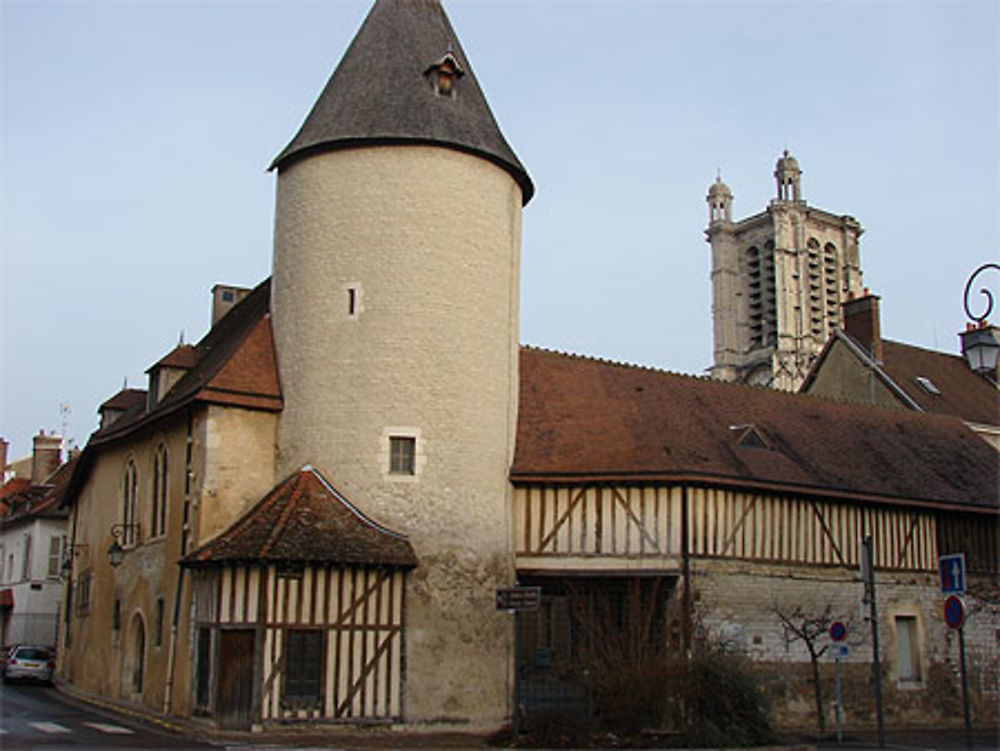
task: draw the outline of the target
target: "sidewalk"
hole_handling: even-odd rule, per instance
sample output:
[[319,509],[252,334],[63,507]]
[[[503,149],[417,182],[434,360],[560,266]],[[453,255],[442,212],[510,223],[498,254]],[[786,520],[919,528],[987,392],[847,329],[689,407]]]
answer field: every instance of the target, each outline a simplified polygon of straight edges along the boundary
[[[184,737],[222,747],[230,751],[247,751],[264,748],[274,751],[281,749],[341,749],[345,751],[390,751],[394,749],[472,749],[505,748],[502,744],[491,744],[489,737],[472,733],[432,731],[396,730],[376,725],[368,729],[351,727],[271,728],[258,732],[220,730],[205,721],[163,716],[144,708],[83,693],[62,684],[56,684],[63,697],[117,717],[152,726]],[[899,751],[966,751],[965,737],[963,728],[950,729],[886,729],[884,748]],[[838,744],[834,738],[817,739],[806,734],[783,734],[776,745],[743,751],[864,751],[878,749],[875,730],[845,731],[843,743]],[[974,730],[974,751],[995,751],[1000,748],[1000,731],[994,728]]]

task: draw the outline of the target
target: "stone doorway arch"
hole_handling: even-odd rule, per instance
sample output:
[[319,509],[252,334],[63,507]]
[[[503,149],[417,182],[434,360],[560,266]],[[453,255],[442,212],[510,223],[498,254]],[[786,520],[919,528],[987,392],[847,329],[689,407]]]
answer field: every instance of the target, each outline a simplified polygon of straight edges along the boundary
[[146,642],[145,625],[141,614],[137,613],[131,618],[126,654],[125,673],[124,677],[127,691],[134,696],[142,696],[146,670]]

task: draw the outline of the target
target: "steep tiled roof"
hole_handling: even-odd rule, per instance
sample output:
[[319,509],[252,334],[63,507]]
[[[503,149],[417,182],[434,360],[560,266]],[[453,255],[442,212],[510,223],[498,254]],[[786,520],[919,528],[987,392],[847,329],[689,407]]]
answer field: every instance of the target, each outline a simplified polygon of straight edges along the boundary
[[[930,350],[883,339],[883,369],[902,390],[926,412],[954,415],[969,422],[1000,426],[1000,391],[982,376],[972,371],[963,357]],[[933,393],[918,383],[917,378],[927,378],[939,393]]]
[[[521,351],[520,407],[515,458],[511,474],[514,482],[553,482],[578,480],[700,482],[805,494],[990,510],[998,509],[998,467],[995,451],[955,418],[863,406],[655,371],[526,348]],[[747,438],[749,426],[767,447],[761,448]]]
[[186,566],[203,566],[252,561],[295,562],[413,567],[418,562],[407,538],[380,525],[364,515],[314,469],[307,466],[298,471],[276,487],[263,499],[228,529],[186,557],[183,562]]
[[[269,278],[259,285],[212,328],[200,342],[176,357],[189,364],[187,371],[151,411],[146,412],[144,401],[136,400],[122,417],[94,434],[87,445],[96,445],[116,439],[157,418],[195,401],[225,404],[275,411],[280,410],[282,405],[268,310],[270,283]],[[176,349],[158,364],[177,353]]]
[[[530,201],[534,188],[525,170],[502,135],[458,39],[438,0],[377,0],[296,136],[275,159],[272,167],[284,168],[292,159],[315,150],[345,148],[376,144],[435,144],[477,154],[507,170],[521,187],[523,203]],[[429,68],[451,51],[463,73],[452,96],[439,96],[425,76]]]
[[283,404],[278,380],[274,346],[269,313],[270,279],[266,279],[237,304],[187,353],[180,356],[194,363],[151,410],[147,410],[144,391],[128,390],[121,392],[103,405],[102,409],[112,402],[128,407],[115,421],[92,434],[70,483],[65,501],[70,504],[83,483],[101,447],[122,439],[168,415],[195,402],[229,405],[275,412],[281,410]]
[[16,478],[5,484],[0,492],[5,508],[4,516],[0,517],[0,526],[8,526],[27,520],[38,518],[65,518],[68,512],[60,507],[61,501],[78,460],[76,456],[61,465],[43,484],[32,484]]
[[108,410],[116,410],[127,411],[139,405],[145,405],[147,393],[145,390],[125,388],[102,403],[99,408],[101,411]]
[[200,354],[195,346],[186,344],[180,344],[148,369],[147,372],[157,367],[167,367],[183,369],[189,369],[195,366],[200,358]]

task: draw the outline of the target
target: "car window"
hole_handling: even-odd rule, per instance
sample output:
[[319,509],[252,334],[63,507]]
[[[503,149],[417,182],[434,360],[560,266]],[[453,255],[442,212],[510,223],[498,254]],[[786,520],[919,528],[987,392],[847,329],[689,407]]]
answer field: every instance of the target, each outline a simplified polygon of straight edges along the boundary
[[19,648],[16,653],[16,657],[20,659],[49,660],[49,653],[46,649],[32,648]]

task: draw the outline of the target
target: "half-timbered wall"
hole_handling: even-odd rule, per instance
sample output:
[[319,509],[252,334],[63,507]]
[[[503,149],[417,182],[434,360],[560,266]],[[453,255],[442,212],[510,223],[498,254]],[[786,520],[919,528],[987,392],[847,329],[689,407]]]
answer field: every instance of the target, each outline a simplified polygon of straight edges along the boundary
[[[273,565],[223,568],[214,576],[206,577],[197,592],[196,618],[201,626],[210,625],[218,629],[255,628],[257,636],[260,719],[263,723],[296,720],[330,721],[341,720],[397,720],[403,717],[404,657],[404,572],[398,569],[330,566],[283,567]],[[286,701],[287,664],[284,652],[290,630],[319,632],[322,639],[322,666],[318,701],[308,704]]]
[[855,568],[859,565],[859,541],[867,534],[873,535],[877,567],[884,569],[934,570],[938,564],[934,514],[926,511],[812,500],[790,497],[751,494],[717,489],[691,488],[690,493],[690,520],[689,543],[691,556],[718,557],[787,563],[834,565]]
[[600,568],[601,559],[621,561],[624,566],[647,564],[675,568],[681,552],[683,497],[688,496],[688,550],[692,557],[711,557],[815,565],[858,567],[859,542],[866,533],[874,536],[878,569],[936,570],[938,545],[935,514],[931,511],[750,493],[703,487],[631,486],[524,486],[516,488],[514,520],[519,567]]
[[614,487],[596,486],[535,486],[517,488],[514,499],[517,556],[544,559],[561,559],[607,557],[626,559],[677,559],[681,550],[680,488],[645,486]]

